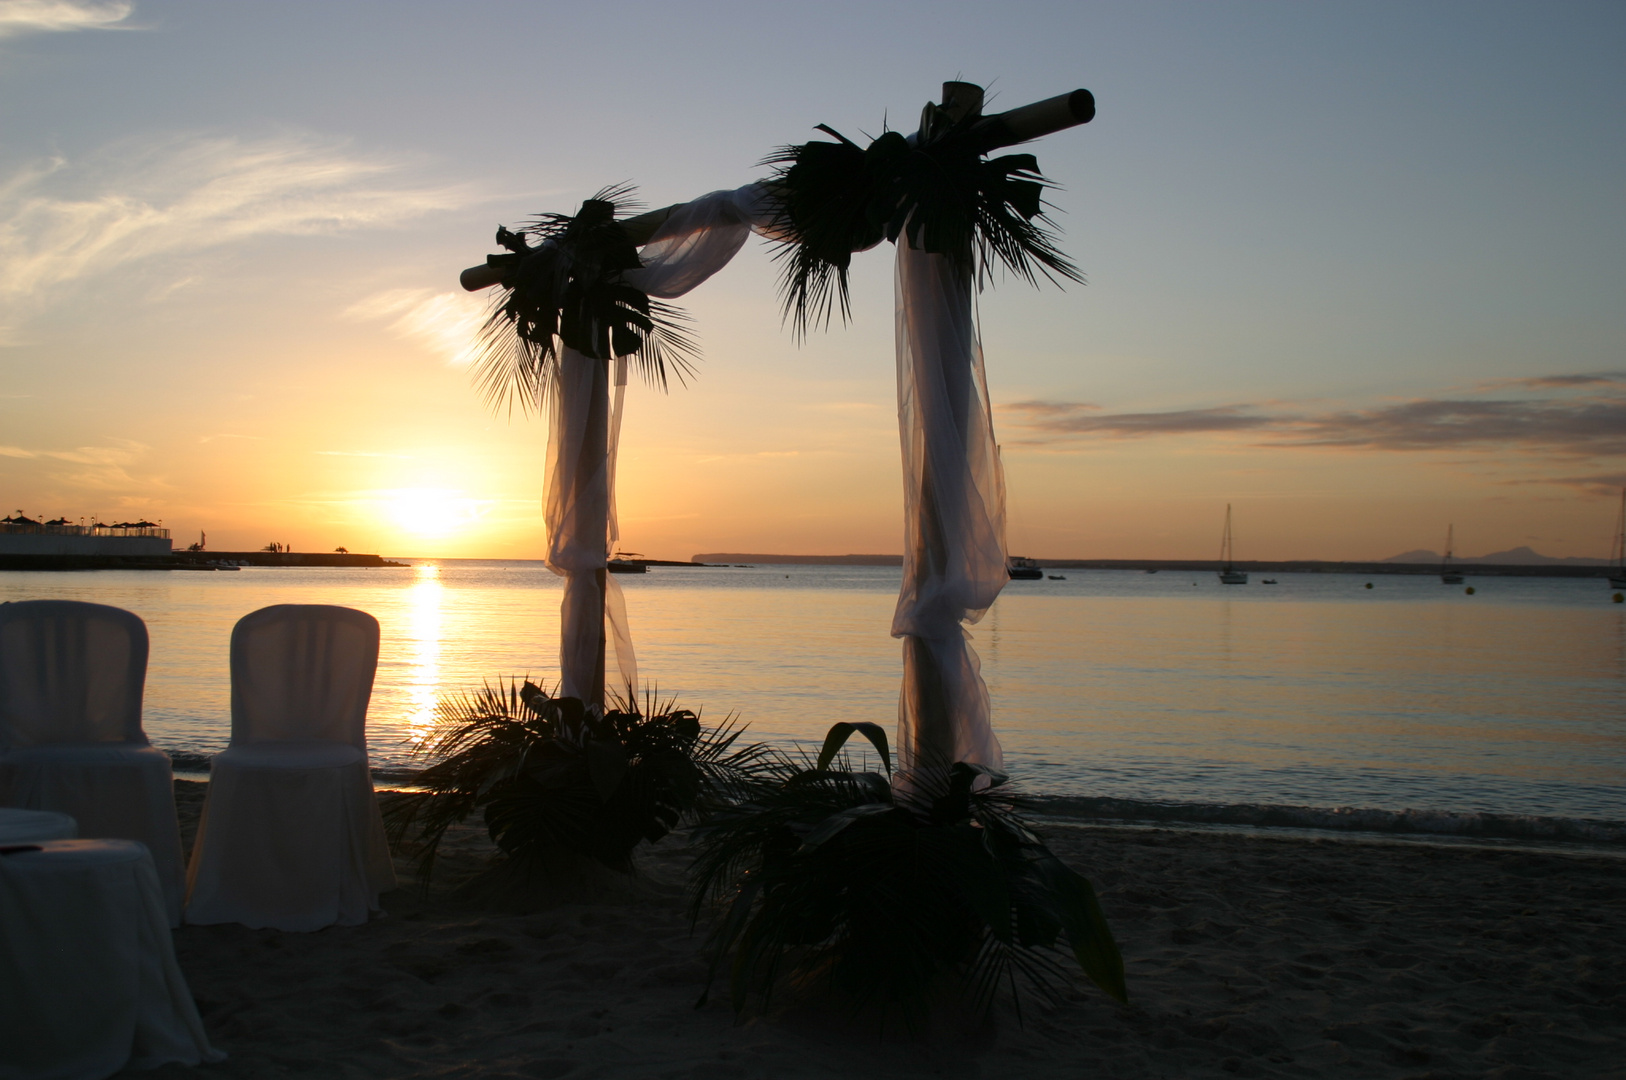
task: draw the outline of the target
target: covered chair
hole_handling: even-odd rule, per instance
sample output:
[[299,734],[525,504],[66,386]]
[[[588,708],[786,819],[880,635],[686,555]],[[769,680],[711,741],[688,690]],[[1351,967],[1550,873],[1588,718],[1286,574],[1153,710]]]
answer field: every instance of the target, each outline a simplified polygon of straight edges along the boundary
[[142,701],[149,648],[146,626],[138,616],[119,608],[75,601],[38,600],[0,604],[0,805],[65,813],[77,820],[80,837],[134,840],[145,844],[153,856],[171,925],[179,925],[184,875],[170,759],[150,745],[141,725]]
[[246,616],[236,624],[231,640],[232,730],[229,748],[212,758],[209,789],[188,872],[187,922],[205,924],[236,922],[250,927],[300,931],[363,923],[377,907],[379,894],[395,887],[395,877],[370,776],[365,737],[365,719],[377,663],[380,635],[377,620],[362,611],[329,605],[274,605]]

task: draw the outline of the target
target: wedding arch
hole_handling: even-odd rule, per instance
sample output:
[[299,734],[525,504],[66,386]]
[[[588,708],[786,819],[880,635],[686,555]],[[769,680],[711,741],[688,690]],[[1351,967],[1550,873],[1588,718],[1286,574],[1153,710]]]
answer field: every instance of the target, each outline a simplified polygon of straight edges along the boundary
[[501,252],[462,273],[464,289],[501,288],[483,337],[479,375],[488,394],[549,412],[546,512],[549,567],[566,579],[561,614],[561,694],[604,707],[607,689],[634,700],[638,674],[622,596],[607,568],[617,531],[614,492],[616,452],[629,365],[658,383],[687,371],[696,353],[682,313],[665,302],[684,296],[729,263],[754,231],[775,243],[786,315],[798,337],[848,310],[848,271],[852,255],[889,240],[896,246],[895,323],[899,422],[905,490],[904,579],[890,629],[904,643],[897,746],[901,776],[958,762],[999,771],[1003,754],[990,722],[990,701],[965,624],[980,620],[1007,581],[1004,478],[994,431],[972,296],[998,267],[1024,280],[1081,280],[1056,245],[1042,195],[1050,185],[1031,154],[990,154],[1092,120],[1096,106],[1088,90],[1078,90],[1003,113],[984,115],[982,87],[949,81],[939,103],[927,103],[915,133],[886,132],[863,147],[820,124],[830,138],[782,148],[764,161],[774,169],[767,179],[642,214],[629,215],[630,188],[606,188],[571,215],[544,214],[517,231],[498,229]]

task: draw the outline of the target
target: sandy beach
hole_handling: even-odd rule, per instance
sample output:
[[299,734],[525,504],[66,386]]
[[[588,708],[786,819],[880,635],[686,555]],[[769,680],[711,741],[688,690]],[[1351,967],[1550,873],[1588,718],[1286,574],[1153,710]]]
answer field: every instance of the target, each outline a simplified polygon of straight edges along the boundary
[[[1626,1077],[1619,1050],[1626,1039],[1626,861],[1602,856],[1443,846],[1055,824],[1046,830],[1058,852],[1096,881],[1126,957],[1133,1001],[1125,1008],[1081,987],[1058,1007],[1027,1000],[1021,1018],[1005,1008],[980,1032],[958,1027],[928,1043],[876,1032],[825,1011],[776,1002],[775,1013],[738,1022],[722,1001],[694,1009],[705,971],[682,910],[682,844],[667,842],[648,854],[636,893],[613,903],[563,903],[524,915],[470,908],[437,889],[426,898],[407,888],[385,897],[387,915],[364,926],[301,935],[228,926],[182,928],[177,950],[213,1040],[231,1058],[205,1069],[165,1068],[155,1076],[244,1077],[1030,1077]],[[484,837],[471,828],[455,838],[445,868],[449,881],[484,858]],[[177,783],[187,832],[193,830],[204,784]]]

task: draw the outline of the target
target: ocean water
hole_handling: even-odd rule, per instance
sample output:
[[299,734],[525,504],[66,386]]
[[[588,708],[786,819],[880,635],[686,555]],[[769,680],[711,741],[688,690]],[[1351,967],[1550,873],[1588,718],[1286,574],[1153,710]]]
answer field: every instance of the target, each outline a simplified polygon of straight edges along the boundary
[[[1220,586],[1211,573],[1069,570],[1064,581],[1013,582],[973,632],[1011,774],[1024,789],[1043,794],[1145,800],[1425,810],[1626,820],[1626,605],[1615,605],[1601,580],[1469,577],[1475,596],[1426,576],[1277,575],[1278,585]],[[228,640],[234,621],[261,606],[291,602],[335,603],[369,610],[383,626],[382,656],[368,723],[374,765],[393,770],[422,765],[412,748],[433,725],[436,701],[505,674],[555,678],[560,582],[538,562],[418,560],[409,569],[256,569],[211,573],[150,572],[0,573],[0,600],[67,598],[113,604],[140,614],[152,635],[144,724],[154,744],[185,756],[224,748],[229,735]],[[737,713],[756,738],[783,744],[816,742],[836,720],[895,721],[900,647],[887,633],[900,573],[893,568],[762,566],[751,568],[661,568],[622,577],[643,679],[711,719]]]

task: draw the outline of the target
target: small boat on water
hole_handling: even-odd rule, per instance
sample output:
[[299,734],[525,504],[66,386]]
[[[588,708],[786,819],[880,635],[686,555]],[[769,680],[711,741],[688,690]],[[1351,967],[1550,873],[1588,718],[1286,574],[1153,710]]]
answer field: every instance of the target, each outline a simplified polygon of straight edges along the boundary
[[1262,579],[1261,584],[1266,585],[1274,585],[1278,584],[1277,579]]
[[1609,578],[1610,589],[1626,590],[1626,488],[1623,487],[1621,505],[1614,542],[1614,549],[1612,553],[1613,564]]
[[1221,560],[1222,566],[1218,573],[1221,584],[1247,584],[1249,577],[1247,573],[1235,569],[1233,563],[1232,514],[1231,504],[1227,504],[1227,508],[1222,541]]
[[1448,524],[1448,534],[1441,566],[1441,581],[1445,584],[1462,584],[1464,580],[1463,574],[1452,567],[1451,562],[1453,554],[1453,536],[1454,526]]
[[1009,556],[1007,567],[1009,578],[1015,580],[1042,580],[1044,576],[1043,570],[1035,560],[1027,557]]
[[1066,580],[1065,575],[1048,575],[1048,579],[1056,581]]
[[643,574],[648,572],[647,564],[643,561],[640,553],[627,553],[618,551],[607,563],[608,572],[619,574]]

